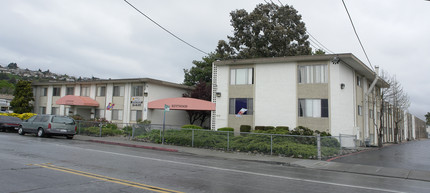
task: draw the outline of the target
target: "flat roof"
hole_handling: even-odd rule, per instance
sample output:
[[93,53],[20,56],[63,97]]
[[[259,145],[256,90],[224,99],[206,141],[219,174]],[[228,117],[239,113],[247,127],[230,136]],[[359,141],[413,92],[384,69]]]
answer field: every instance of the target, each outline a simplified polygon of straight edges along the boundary
[[[357,57],[350,53],[342,53],[340,54],[313,55],[288,56],[284,57],[261,58],[243,59],[219,61],[215,61],[214,64],[218,66],[227,66],[240,65],[259,64],[276,63],[299,62],[306,62],[327,61],[331,61],[335,57],[339,57],[340,61],[349,66],[355,70],[366,78],[370,80],[374,80],[376,73],[365,64],[357,58]],[[377,85],[380,87],[389,87],[389,85],[386,81],[379,79]]]
[[193,90],[193,87],[181,84],[164,81],[148,78],[131,78],[129,79],[104,79],[92,80],[72,81],[58,81],[38,82],[33,82],[32,85],[35,86],[39,86],[60,85],[70,85],[83,84],[81,85],[90,84],[103,84],[112,83],[116,84],[127,83],[151,83],[161,85],[178,88]]

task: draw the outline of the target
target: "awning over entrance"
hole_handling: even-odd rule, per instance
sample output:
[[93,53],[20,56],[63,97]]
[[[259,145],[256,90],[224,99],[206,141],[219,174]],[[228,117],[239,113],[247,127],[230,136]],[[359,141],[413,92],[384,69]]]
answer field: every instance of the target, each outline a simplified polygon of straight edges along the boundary
[[71,95],[67,95],[63,97],[56,101],[56,104],[61,105],[80,106],[92,106],[96,107],[99,106],[99,103],[93,99],[89,98],[91,97],[77,96]]
[[216,109],[215,105],[216,104],[209,101],[202,100],[193,98],[179,97],[181,98],[169,98],[152,101],[148,103],[148,108],[151,109],[164,109],[164,105],[169,105],[171,110],[204,110],[211,111]]

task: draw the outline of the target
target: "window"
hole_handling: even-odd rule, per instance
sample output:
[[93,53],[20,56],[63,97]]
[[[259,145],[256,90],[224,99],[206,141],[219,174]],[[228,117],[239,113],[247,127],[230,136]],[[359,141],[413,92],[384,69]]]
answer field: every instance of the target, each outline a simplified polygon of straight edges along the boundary
[[47,92],[48,88],[43,88],[42,92],[42,96],[47,96]]
[[39,107],[40,112],[39,110],[40,114],[46,114],[46,107]]
[[60,96],[61,92],[61,88],[59,87],[54,87],[53,90],[53,96]]
[[361,88],[362,83],[361,82],[362,80],[360,76],[357,76],[357,86],[360,86]]
[[369,111],[369,117],[370,119],[374,119],[374,112],[371,108]]
[[143,86],[132,86],[131,95],[132,96],[143,96]]
[[240,69],[231,69],[231,85],[242,85],[253,84],[253,68],[244,68]]
[[135,121],[142,120],[142,110],[135,110],[131,111],[131,121]]
[[299,117],[328,117],[328,99],[299,99]]
[[81,95],[79,96],[90,96],[90,87],[81,87]]
[[67,87],[66,90],[66,95],[74,95],[74,87]]
[[105,118],[105,110],[103,109],[96,109],[95,112],[95,118],[101,119],[99,118]]
[[106,87],[104,86],[101,86],[97,87],[97,96],[102,96],[100,97],[106,96]]
[[59,107],[52,107],[51,110],[51,115],[59,115]]
[[360,115],[361,117],[362,113],[362,106],[360,105],[358,105],[358,111],[357,109],[358,115]]
[[123,120],[123,110],[115,109],[113,109],[112,112],[112,120]]
[[243,108],[247,109],[247,111],[243,114],[246,115],[252,115],[253,113],[253,99],[251,98],[230,98],[229,107],[229,114],[236,114]]
[[299,66],[298,69],[298,82],[301,83],[305,84],[322,83],[327,83],[327,65],[309,65],[307,66]]
[[114,86],[113,89],[113,96],[124,96],[124,86]]

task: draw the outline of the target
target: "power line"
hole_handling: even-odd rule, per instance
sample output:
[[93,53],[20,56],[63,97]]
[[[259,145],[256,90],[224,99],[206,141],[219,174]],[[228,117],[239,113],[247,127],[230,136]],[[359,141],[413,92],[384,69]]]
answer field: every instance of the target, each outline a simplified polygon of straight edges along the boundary
[[123,0],[138,12],[142,15],[144,16],[159,27],[177,39],[184,43],[200,52],[205,53],[203,54],[209,55],[208,53],[194,46],[177,36],[162,26],[145,14],[133,5],[126,0]]
[[373,70],[373,67],[366,52],[362,43],[359,37],[353,22],[349,12],[344,1],[345,0],[342,0],[342,2],[347,13],[350,21],[352,25],[353,29],[358,40],[363,51],[365,55],[367,60]]
[[[326,47],[313,36],[311,36],[313,35],[308,32],[310,31],[306,31],[307,34],[311,37],[310,39],[312,42],[312,38],[318,43],[313,42],[319,46],[317,47],[320,47],[321,50],[324,50],[332,54],[334,54],[334,52],[333,52],[329,49]],[[323,49],[321,49],[322,46]]]

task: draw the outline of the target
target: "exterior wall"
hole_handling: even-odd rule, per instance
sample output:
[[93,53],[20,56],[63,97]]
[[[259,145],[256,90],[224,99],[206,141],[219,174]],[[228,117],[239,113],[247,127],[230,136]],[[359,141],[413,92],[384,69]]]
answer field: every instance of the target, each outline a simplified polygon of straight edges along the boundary
[[216,66],[217,74],[215,85],[215,92],[220,93],[221,97],[215,96],[216,103],[215,120],[215,128],[213,129],[216,129],[229,126],[228,122],[229,110],[229,86],[228,88],[229,83],[230,77],[229,78],[230,71],[228,66]]
[[[332,123],[331,126],[331,134],[335,136],[342,134],[357,135],[358,130],[355,129],[356,114],[355,89],[356,87],[354,70],[348,66],[342,63],[337,64],[331,64],[329,70],[330,68],[330,103],[329,101],[330,109],[329,115]],[[341,89],[342,82],[345,86],[344,89]]]
[[254,107],[255,126],[286,126],[293,128],[297,126],[297,114],[298,110],[297,103],[297,63],[278,63],[276,64],[272,64],[256,65],[255,70],[255,89]]

